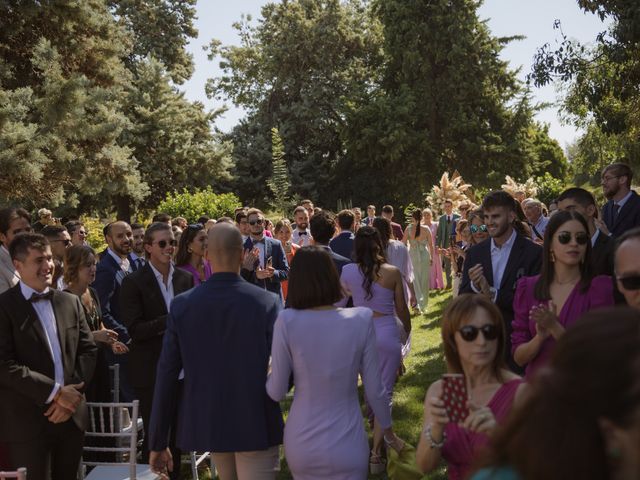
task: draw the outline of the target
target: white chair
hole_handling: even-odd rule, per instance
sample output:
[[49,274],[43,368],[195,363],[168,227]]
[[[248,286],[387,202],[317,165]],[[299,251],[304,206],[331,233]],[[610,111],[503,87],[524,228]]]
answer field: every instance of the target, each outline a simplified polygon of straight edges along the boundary
[[[137,447],[138,429],[130,427],[137,424],[139,413],[139,402],[135,400],[131,403],[112,403],[88,402],[87,406],[89,410],[89,427],[85,433],[85,438],[113,438],[117,439],[115,447],[105,447],[83,446],[83,452],[103,452],[121,454],[122,462],[98,462],[81,460],[80,478],[90,480],[155,480],[160,478],[151,471],[149,465],[137,465]],[[131,417],[128,429],[123,414],[131,409]],[[85,476],[87,466],[94,467],[89,474]]]
[[0,480],[10,479],[23,480],[27,480],[27,468],[20,468],[15,471],[0,471]]

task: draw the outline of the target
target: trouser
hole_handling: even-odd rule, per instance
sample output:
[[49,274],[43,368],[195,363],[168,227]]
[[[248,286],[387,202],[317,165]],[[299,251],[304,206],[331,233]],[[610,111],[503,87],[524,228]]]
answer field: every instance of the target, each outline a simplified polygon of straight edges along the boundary
[[444,271],[446,279],[446,288],[451,288],[452,286],[451,262],[450,258],[446,256],[443,255],[442,260],[443,271]]
[[5,444],[8,456],[8,465],[0,467],[12,470],[23,467],[27,468],[28,478],[36,480],[68,480],[76,478],[81,457],[84,438],[84,432],[79,429],[71,418],[65,422],[58,424],[48,423],[42,433],[36,437],[26,442],[9,442]]
[[237,452],[212,453],[212,459],[216,467],[220,480],[274,480],[279,469],[279,446],[274,446],[268,449],[259,451]]

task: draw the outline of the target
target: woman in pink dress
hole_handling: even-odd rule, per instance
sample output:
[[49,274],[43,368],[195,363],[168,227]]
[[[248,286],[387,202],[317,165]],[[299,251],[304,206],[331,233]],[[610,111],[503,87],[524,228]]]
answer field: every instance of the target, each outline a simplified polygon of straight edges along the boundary
[[550,220],[544,233],[542,269],[540,275],[521,278],[517,285],[514,300],[514,319],[512,323],[513,331],[511,335],[513,358],[518,365],[525,366],[527,380],[541,366],[547,363],[557,341],[585,312],[614,304],[613,291],[613,281],[611,277],[603,275],[592,278],[590,272],[591,239],[586,221],[578,212],[563,211],[555,214]]
[[442,323],[442,338],[448,373],[464,375],[468,397],[469,414],[461,423],[453,423],[448,417],[444,405],[442,380],[435,381],[429,388],[425,397],[423,431],[416,452],[416,462],[421,471],[427,473],[436,470],[443,458],[448,464],[448,478],[452,480],[466,479],[478,455],[489,443],[489,435],[507,416],[522,385],[522,379],[506,369],[504,362],[505,337],[506,333],[501,313],[493,303],[482,295],[472,294],[463,294],[452,300],[444,313]]
[[[430,271],[430,289],[444,289],[444,284],[441,258],[438,252],[438,249],[432,244],[432,265]],[[422,212],[422,224],[430,228],[432,240],[436,238],[437,228],[438,224],[433,222],[433,216],[432,212],[429,208],[425,208]]]

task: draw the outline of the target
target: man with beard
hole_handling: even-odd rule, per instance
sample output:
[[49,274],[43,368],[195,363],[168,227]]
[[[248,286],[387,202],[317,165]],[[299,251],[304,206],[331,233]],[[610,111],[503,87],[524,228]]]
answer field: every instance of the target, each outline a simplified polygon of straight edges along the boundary
[[603,215],[603,219],[612,236],[616,238],[623,234],[624,232],[640,225],[640,197],[635,191],[631,190],[632,172],[629,166],[623,163],[616,163],[606,166],[602,173],[601,182],[604,194],[608,201],[603,207],[602,211]]
[[502,314],[506,329],[506,347],[507,361],[511,369],[517,373],[522,371],[513,360],[511,353],[511,324],[514,317],[513,303],[517,280],[522,277],[535,275],[540,272],[542,257],[542,247],[516,232],[513,226],[517,219],[515,201],[509,194],[503,191],[495,191],[488,194],[483,201],[484,219],[490,238],[471,247],[467,251],[459,293],[476,293],[485,295],[498,306]]
[[307,209],[303,206],[298,206],[294,211],[294,219],[296,226],[292,234],[292,242],[300,246],[307,246],[312,244],[311,239],[311,233],[308,227],[310,217]]
[[[91,286],[97,291],[103,317],[103,321],[105,328],[118,332],[118,339],[125,344],[130,344],[130,337],[127,329],[122,321],[120,304],[119,300],[121,283],[125,276],[132,272],[131,266],[128,257],[131,251],[132,239],[132,230],[128,223],[121,221],[116,221],[108,224],[104,230],[105,238],[108,248],[103,252],[97,265],[95,280]],[[120,364],[120,392],[122,401],[130,401],[134,398],[132,389],[129,384],[127,372],[128,354],[115,355],[107,351],[109,365]]]
[[144,240],[145,230],[144,225],[137,223],[131,224],[132,234],[132,243],[131,252],[128,257],[132,270],[136,271],[146,264],[144,246]]

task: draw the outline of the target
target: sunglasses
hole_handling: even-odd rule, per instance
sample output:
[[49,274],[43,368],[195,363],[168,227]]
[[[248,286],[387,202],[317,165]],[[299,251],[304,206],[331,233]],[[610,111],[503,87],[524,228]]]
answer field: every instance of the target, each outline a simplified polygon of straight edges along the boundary
[[486,233],[487,231],[487,226],[483,224],[484,225],[472,225],[469,227],[471,232],[471,233],[476,234],[474,233],[482,232]]
[[169,245],[173,247],[174,247],[177,245],[177,241],[174,239],[173,239],[169,241],[165,240],[161,240],[157,242],[158,246],[162,249],[166,248],[168,244]]
[[640,275],[633,275],[635,276],[621,277],[617,277],[617,280],[621,283],[625,290],[640,290]]
[[258,220],[254,220],[247,222],[250,223],[248,224],[252,226],[257,224],[258,225],[262,225],[264,221],[263,219],[256,219]]
[[497,326],[492,324],[487,324],[479,328],[471,325],[467,325],[463,327],[458,330],[463,340],[467,342],[475,341],[481,331],[485,339],[489,341],[497,339],[499,331]]
[[[558,241],[563,245],[568,244],[571,240],[572,236],[573,235],[569,232],[564,231],[559,233],[557,237]],[[576,242],[580,245],[585,245],[589,240],[588,235],[584,232],[577,232],[574,236]]]
[[186,227],[189,229],[194,230],[200,230],[204,228],[204,225],[200,223],[196,223],[194,224],[190,224]]

